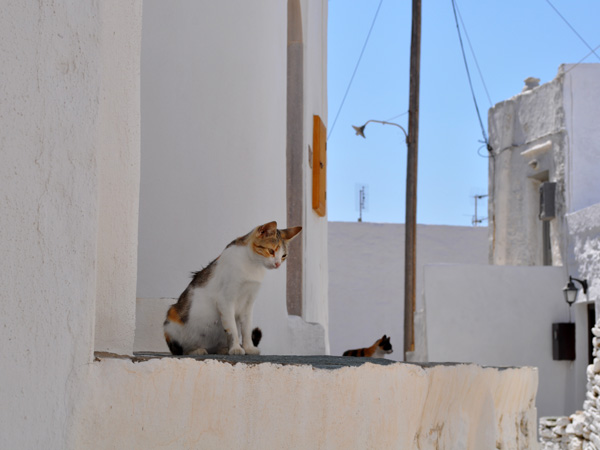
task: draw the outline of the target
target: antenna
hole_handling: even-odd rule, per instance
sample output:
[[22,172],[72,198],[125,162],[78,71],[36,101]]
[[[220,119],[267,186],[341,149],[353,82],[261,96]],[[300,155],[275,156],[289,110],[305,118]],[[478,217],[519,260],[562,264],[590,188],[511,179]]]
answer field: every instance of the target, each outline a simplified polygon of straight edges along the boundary
[[362,222],[363,215],[363,211],[369,211],[368,198],[368,193],[369,189],[368,185],[364,184],[358,184],[358,182],[355,186],[355,193],[357,201],[356,204],[356,208],[359,212],[358,222]]
[[489,196],[487,195],[474,195],[474,200],[475,210],[474,215],[472,219],[472,226],[477,227],[479,223],[481,223],[486,220],[488,219],[486,218],[488,217],[479,219],[478,216],[478,210],[477,212],[478,204],[478,200],[479,200]]
[[362,186],[359,192],[359,217],[358,222],[362,222],[362,212],[365,207],[365,188],[366,187]]

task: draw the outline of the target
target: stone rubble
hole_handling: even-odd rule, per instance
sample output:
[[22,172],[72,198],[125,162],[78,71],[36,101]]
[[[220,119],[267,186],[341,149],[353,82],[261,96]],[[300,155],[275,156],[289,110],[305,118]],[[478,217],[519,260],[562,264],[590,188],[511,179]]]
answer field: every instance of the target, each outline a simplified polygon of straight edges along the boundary
[[583,411],[579,411],[567,417],[540,417],[539,428],[540,450],[600,450],[600,319],[591,330],[594,336],[593,341],[593,348],[594,362],[587,367],[586,374],[588,379],[586,398],[583,405]]

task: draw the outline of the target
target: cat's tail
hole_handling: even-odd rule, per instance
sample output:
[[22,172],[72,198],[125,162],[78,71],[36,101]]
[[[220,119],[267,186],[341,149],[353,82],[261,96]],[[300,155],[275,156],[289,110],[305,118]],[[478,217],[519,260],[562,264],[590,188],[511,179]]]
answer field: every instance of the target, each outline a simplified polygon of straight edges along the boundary
[[260,328],[257,327],[253,329],[251,337],[252,339],[253,344],[256,348],[258,346],[261,340],[262,336],[262,332]]
[[180,343],[173,339],[171,337],[166,331],[164,334],[166,342],[169,348],[169,349],[173,355],[183,355],[183,348]]

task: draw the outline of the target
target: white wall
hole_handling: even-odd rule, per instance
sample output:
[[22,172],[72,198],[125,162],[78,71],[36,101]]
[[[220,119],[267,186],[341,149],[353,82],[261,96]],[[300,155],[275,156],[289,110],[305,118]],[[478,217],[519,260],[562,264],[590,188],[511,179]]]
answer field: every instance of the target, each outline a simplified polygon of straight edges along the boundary
[[[312,170],[309,166],[309,145],[312,149],[313,125],[313,115],[319,115],[327,128],[327,96],[327,0],[301,0],[302,12],[305,62],[304,60],[304,156],[304,214],[305,220],[303,233],[304,245],[304,290],[303,317],[306,321],[323,324],[328,337],[329,312],[328,305],[328,254],[327,250],[328,228],[327,216],[319,217],[312,208]],[[327,339],[326,346],[329,352],[329,343]]]
[[[141,69],[142,133],[142,162],[138,280],[138,297],[178,297],[188,284],[190,272],[201,269],[219,254],[231,240],[248,232],[256,226],[274,220],[285,226],[285,175],[286,3],[259,1],[250,3],[195,1],[166,2],[159,0],[146,0],[144,7]],[[268,275],[260,296],[284,296],[285,274],[281,272]]]
[[[14,449],[67,448],[73,416],[85,387],[87,370],[94,347],[95,312],[113,308],[112,323],[96,325],[96,336],[103,334],[102,325],[118,333],[118,340],[107,345],[122,348],[133,345],[122,331],[132,322],[135,297],[109,298],[105,275],[116,273],[114,293],[134,293],[135,275],[135,217],[122,217],[116,210],[132,214],[138,173],[135,156],[139,153],[139,98],[127,89],[135,88],[141,35],[141,1],[126,2],[75,2],[25,1],[4,3],[0,15],[0,149],[3,158],[0,167],[0,304],[2,349],[0,355],[0,432],[2,447]],[[120,184],[109,186],[116,179],[104,170],[111,166],[113,158],[123,157],[124,166],[116,175],[126,177]],[[105,231],[109,221],[115,236],[107,242]],[[112,206],[104,202],[104,196],[112,192],[115,197]],[[111,260],[114,268],[107,270],[106,258]]]
[[598,174],[600,167],[600,129],[597,118],[600,117],[600,63],[593,64],[567,65],[561,66],[565,73],[564,78],[563,97],[565,124],[568,136],[568,146],[569,152],[566,163],[566,172],[567,212],[574,212],[600,202],[600,178]]
[[139,73],[141,46],[141,2],[135,2],[125,9],[126,14],[117,14],[102,22],[102,38],[104,42],[101,53],[101,72],[99,119],[100,125],[96,133],[103,141],[97,155],[98,185],[97,289],[95,324],[95,350],[131,355],[134,341],[138,235],[139,190],[140,176],[140,109],[139,100],[140,84]]
[[[536,402],[539,416],[568,415],[580,408],[585,394],[585,375],[581,378],[576,377],[574,367],[587,359],[587,342],[578,339],[577,346],[578,361],[552,361],[552,323],[569,321],[569,311],[561,290],[566,283],[563,269],[556,267],[532,267],[461,265],[432,265],[425,267],[425,293],[428,349],[430,361],[472,362],[476,364],[498,366],[534,366],[539,368],[539,388]],[[578,313],[578,306],[573,306],[573,321]]]
[[[393,224],[329,222],[329,305],[331,354],[340,356],[345,350],[370,346],[384,334],[390,335],[394,351],[388,359],[403,360],[404,280],[404,224]],[[417,312],[416,319],[421,321],[424,306],[422,300],[424,264],[437,263],[473,263],[486,264],[488,258],[487,229],[483,227],[465,227],[417,225],[417,281],[416,290]],[[416,332],[416,349],[424,348],[423,337]]]
[[[142,298],[178,297],[190,281],[190,272],[199,270],[219,255],[228,243],[260,224],[276,220],[280,229],[286,227],[286,90],[287,2],[258,1],[246,2],[178,1],[147,0],[144,4],[144,20],[142,50],[142,156],[137,297]],[[327,294],[326,220],[317,218],[309,209],[305,215],[304,225],[301,237],[305,246],[305,319],[327,326],[326,306]],[[312,144],[312,114],[320,114],[325,120],[326,91],[323,54],[326,36],[326,2],[310,2],[320,8],[312,10],[305,3],[303,21],[307,38],[306,64],[307,80],[305,88],[306,140]],[[269,353],[289,353],[284,344],[292,329],[287,316],[285,269],[268,272],[259,293],[255,307],[254,322],[263,329],[263,351]],[[306,169],[306,186],[312,186],[310,172]],[[161,319],[153,325],[161,328]]]
[[472,365],[425,367],[409,364],[378,365],[374,364],[325,370],[307,365],[247,364],[172,358],[135,363],[127,359],[103,359],[99,360],[91,364],[91,373],[95,383],[84,395],[84,407],[76,425],[77,433],[73,448],[214,449],[367,449],[431,449],[435,448],[477,450],[496,448],[530,449],[536,446],[536,414],[534,404],[538,371],[530,368],[500,370]]

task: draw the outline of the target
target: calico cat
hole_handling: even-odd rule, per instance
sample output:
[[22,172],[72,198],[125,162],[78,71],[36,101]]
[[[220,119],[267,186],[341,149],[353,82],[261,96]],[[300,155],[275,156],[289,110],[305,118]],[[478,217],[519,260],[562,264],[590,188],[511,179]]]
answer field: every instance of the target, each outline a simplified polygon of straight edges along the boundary
[[348,350],[343,353],[343,356],[366,357],[383,358],[385,355],[393,352],[392,346],[390,340],[390,338],[383,334],[383,337],[375,342],[371,347],[351,350]]
[[302,227],[277,230],[277,223],[273,221],[255,228],[249,233],[232,241],[217,258],[200,271],[193,274],[193,279],[174,305],[169,308],[164,325],[164,335],[171,353],[175,355],[190,354],[223,354],[240,355],[261,353],[256,346],[262,335],[259,328],[252,329],[252,309],[261,282],[267,269],[277,269],[287,257],[288,243],[301,231]]

